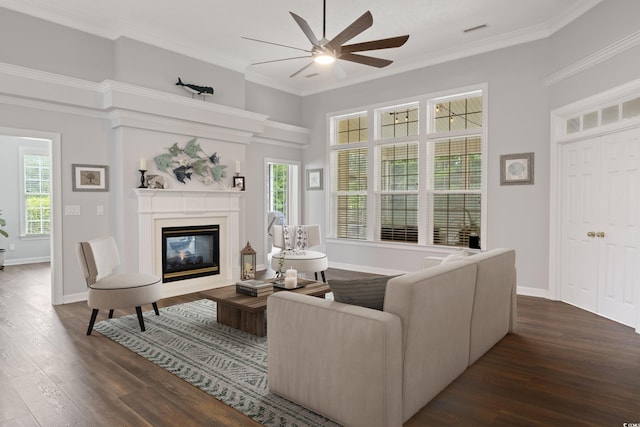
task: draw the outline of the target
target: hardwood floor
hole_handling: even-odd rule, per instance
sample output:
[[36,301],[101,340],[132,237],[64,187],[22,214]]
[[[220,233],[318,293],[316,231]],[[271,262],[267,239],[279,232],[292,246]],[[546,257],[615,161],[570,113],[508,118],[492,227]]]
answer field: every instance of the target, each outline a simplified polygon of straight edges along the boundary
[[[49,267],[46,263],[22,266],[7,266],[0,274],[0,426],[174,426],[252,426],[257,424],[196,388],[96,332],[88,338],[85,334],[90,311],[85,302],[56,306],[50,304]],[[518,331],[504,339],[404,425],[408,427],[463,425],[467,426],[558,425],[589,426],[622,426],[624,422],[640,422],[640,336],[629,328],[560,302],[528,297],[518,297]],[[200,299],[199,293],[161,300],[159,307]],[[361,274],[329,269],[327,279],[352,277]],[[116,310],[115,316],[135,313],[131,310]],[[101,312],[97,320],[106,319],[107,313]]]

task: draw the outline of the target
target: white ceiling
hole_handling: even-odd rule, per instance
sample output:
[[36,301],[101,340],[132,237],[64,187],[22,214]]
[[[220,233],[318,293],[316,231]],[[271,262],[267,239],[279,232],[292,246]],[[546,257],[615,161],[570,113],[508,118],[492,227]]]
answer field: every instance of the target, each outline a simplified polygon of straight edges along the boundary
[[[245,36],[309,50],[310,43],[288,12],[293,12],[306,20],[318,39],[322,37],[322,0],[110,0],[104,1],[82,0],[0,0],[0,6],[114,40],[124,36],[167,49],[244,73],[248,80],[302,95],[308,94],[389,75],[487,51],[547,37],[596,5],[600,0],[327,0],[327,39],[331,38],[368,10],[373,14],[374,25],[348,43],[353,43],[410,34],[408,42],[399,48],[361,53],[393,60],[394,64],[382,69],[341,61],[327,69],[315,64],[296,77],[288,78],[291,74],[311,61],[306,58],[261,65],[250,65],[255,62],[305,55],[297,50],[241,39]],[[215,82],[188,82],[202,85],[215,86]],[[481,26],[486,28],[465,33],[465,29]],[[312,77],[305,77],[312,73],[320,73]]]

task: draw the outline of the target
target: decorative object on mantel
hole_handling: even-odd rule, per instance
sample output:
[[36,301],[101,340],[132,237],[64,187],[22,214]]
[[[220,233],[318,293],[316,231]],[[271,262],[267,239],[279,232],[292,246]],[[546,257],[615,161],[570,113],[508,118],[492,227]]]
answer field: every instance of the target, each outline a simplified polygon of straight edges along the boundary
[[247,242],[246,246],[241,250],[240,255],[241,255],[240,260],[242,271],[241,276],[243,280],[255,279],[256,265],[256,252],[251,246],[250,242]]
[[165,189],[169,188],[168,183],[164,176],[150,174],[152,175],[147,175],[146,180],[147,178],[147,188],[152,189]]
[[192,93],[192,99],[195,95],[199,95],[203,96],[203,100],[206,95],[214,95],[214,89],[209,86],[203,86],[192,84],[186,84],[182,82],[180,76],[176,85],[183,86],[187,90]]
[[140,160],[139,169],[138,169],[141,174],[140,182],[140,186],[137,188],[147,188],[146,184],[145,183],[145,176],[144,176],[147,170],[147,167],[146,158],[141,158]]
[[236,190],[241,191],[245,191],[245,177],[237,175],[233,177],[233,186]]
[[201,180],[204,184],[209,185],[215,182],[220,183],[226,176],[226,170],[227,166],[219,164],[221,158],[215,153],[210,156],[204,152],[200,146],[196,141],[196,137],[186,143],[185,148],[180,148],[176,142],[168,150],[169,152],[155,157],[154,160],[156,165],[159,170],[167,173],[172,172],[176,179],[181,183],[186,184],[185,179],[191,180],[194,175]]

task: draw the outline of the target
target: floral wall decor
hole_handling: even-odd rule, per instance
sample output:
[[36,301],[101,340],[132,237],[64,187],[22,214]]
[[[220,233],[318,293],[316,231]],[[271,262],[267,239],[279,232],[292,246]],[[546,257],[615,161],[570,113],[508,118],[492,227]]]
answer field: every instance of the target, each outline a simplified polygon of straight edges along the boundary
[[186,180],[192,180],[192,177],[201,180],[204,184],[209,185],[215,182],[220,183],[226,176],[226,165],[219,164],[221,158],[215,153],[209,155],[203,151],[195,137],[187,142],[184,148],[180,148],[176,142],[168,149],[168,153],[162,154],[154,158],[155,164],[159,170],[168,173],[172,173],[179,182],[186,184]]

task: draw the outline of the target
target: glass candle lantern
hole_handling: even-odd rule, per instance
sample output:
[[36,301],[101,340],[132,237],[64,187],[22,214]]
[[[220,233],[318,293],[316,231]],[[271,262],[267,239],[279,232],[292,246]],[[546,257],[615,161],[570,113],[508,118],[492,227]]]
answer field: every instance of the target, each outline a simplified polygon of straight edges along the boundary
[[249,241],[246,245],[240,252],[241,274],[242,280],[255,279],[256,265],[256,253],[251,246]]

